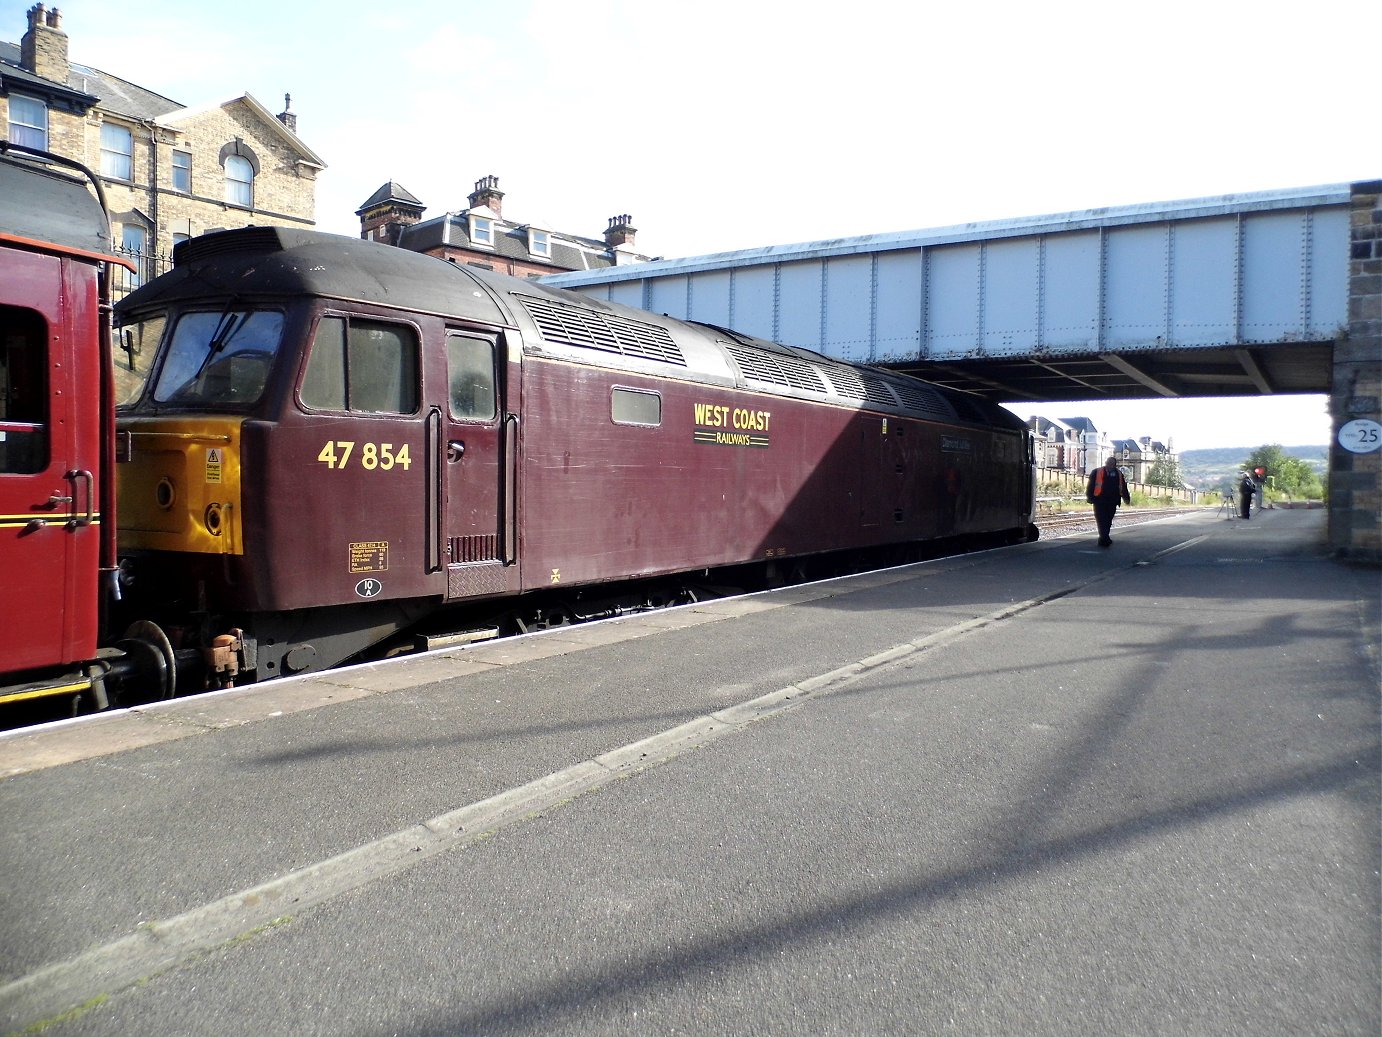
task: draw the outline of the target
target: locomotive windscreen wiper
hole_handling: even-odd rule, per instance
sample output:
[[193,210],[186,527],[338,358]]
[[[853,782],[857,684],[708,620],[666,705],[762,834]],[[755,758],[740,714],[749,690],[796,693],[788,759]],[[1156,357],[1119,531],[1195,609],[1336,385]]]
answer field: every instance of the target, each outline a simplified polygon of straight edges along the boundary
[[248,321],[248,313],[233,311],[237,297],[232,297],[227,303],[209,340],[207,351],[191,381],[199,382],[213,359],[224,350],[233,336]]

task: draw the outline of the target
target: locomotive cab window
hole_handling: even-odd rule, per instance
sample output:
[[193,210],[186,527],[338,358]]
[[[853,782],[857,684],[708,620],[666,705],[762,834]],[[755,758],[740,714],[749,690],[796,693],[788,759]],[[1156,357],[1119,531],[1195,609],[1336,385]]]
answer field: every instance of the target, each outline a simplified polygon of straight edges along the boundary
[[661,399],[659,393],[625,388],[613,388],[611,400],[611,416],[614,423],[650,426],[661,426]]
[[492,420],[496,414],[495,346],[491,340],[451,333],[447,339],[450,409],[452,417],[461,420]]
[[30,474],[43,471],[49,464],[47,356],[47,325],[36,311],[10,306],[0,306],[0,474]]
[[281,343],[284,320],[281,312],[226,308],[221,311],[197,311],[185,313],[178,318],[168,342],[153,394],[155,402],[174,405],[211,406],[241,406],[256,403],[267,385],[269,373]]
[[161,313],[149,318],[130,321],[116,328],[113,368],[116,404],[123,405],[133,403],[142,392],[167,322],[165,314]]
[[410,326],[339,316],[325,316],[319,321],[300,391],[301,404],[311,409],[388,414],[411,414],[417,411],[419,395],[419,351],[416,333]]

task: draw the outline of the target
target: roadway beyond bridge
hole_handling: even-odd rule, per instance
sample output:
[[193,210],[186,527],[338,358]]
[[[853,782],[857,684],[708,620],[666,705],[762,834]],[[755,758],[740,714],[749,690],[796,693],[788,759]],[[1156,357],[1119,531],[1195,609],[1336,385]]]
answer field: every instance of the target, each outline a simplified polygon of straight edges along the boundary
[[1331,456],[1330,541],[1338,552],[1382,560],[1382,451],[1356,454],[1337,440],[1348,421],[1382,422],[1382,181],[1126,207],[773,247],[554,275],[546,282],[646,310],[712,324],[847,360],[895,369],[1002,403],[1329,393],[1334,439]]
[[0,1030],[70,1037],[116,1034],[311,1035],[937,1034],[956,1035],[1350,1035],[1379,1033],[1379,586],[1374,572],[1327,557],[1321,511],[1265,511],[1244,523],[1212,512],[1115,530],[1109,551],[1082,535],[188,699],[0,738],[0,796],[8,823],[0,847]]

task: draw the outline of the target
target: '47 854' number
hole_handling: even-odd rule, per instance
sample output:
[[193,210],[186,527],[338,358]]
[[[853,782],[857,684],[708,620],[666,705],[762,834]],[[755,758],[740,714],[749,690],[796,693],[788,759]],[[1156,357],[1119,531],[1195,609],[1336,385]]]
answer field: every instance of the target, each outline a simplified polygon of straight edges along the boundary
[[408,444],[404,444],[395,449],[391,443],[362,442],[358,444],[354,441],[327,441],[317,456],[317,461],[326,464],[329,469],[336,470],[343,469],[354,463],[367,470],[390,470],[397,466],[407,472],[412,464]]

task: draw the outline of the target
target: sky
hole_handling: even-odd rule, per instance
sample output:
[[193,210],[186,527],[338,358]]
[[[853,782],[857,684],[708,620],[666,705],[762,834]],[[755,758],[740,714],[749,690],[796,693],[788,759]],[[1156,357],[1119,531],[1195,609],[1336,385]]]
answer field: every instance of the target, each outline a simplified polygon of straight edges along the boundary
[[[358,236],[356,210],[381,184],[395,180],[428,206],[425,218],[463,209],[477,179],[494,174],[505,194],[505,215],[598,239],[612,215],[631,214],[640,253],[671,257],[1151,202],[1382,178],[1382,133],[1377,132],[1375,66],[1362,42],[1382,38],[1382,5],[1373,0],[1320,0],[1284,8],[1231,0],[1165,0],[1148,6],[1082,0],[954,2],[857,0],[845,5],[769,0],[327,0],[240,0],[231,6],[198,0],[58,0],[72,60],[124,78],[190,107],[251,94],[276,113],[290,93],[301,139],[327,163],[317,183],[319,229]],[[1176,447],[1327,443],[1330,426],[1319,397],[1182,403],[1113,405],[1112,433],[1175,439]],[[33,0],[0,0],[0,39],[19,41]]]

